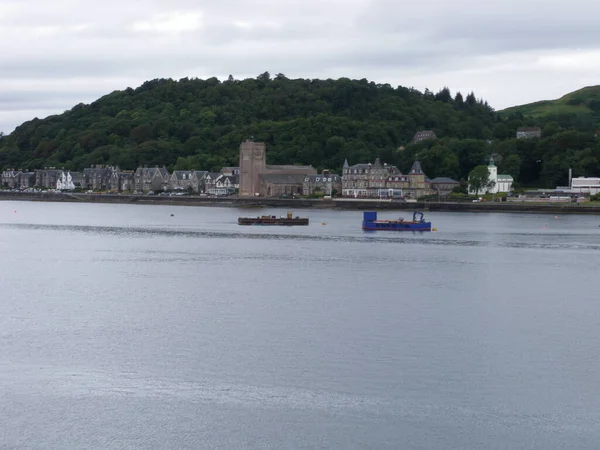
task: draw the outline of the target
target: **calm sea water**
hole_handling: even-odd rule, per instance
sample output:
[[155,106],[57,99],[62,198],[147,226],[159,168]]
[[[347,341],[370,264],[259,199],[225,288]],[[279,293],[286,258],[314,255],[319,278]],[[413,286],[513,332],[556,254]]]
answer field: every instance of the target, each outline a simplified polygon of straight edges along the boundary
[[[598,295],[600,256],[600,217],[505,214],[432,213],[428,215],[440,232],[419,234],[361,232],[361,212],[295,211],[312,219],[309,228],[239,227],[236,222],[238,215],[283,214],[282,210],[0,202],[0,447],[4,449],[319,449],[597,449],[600,441],[600,307]],[[390,218],[410,213],[379,213]]]

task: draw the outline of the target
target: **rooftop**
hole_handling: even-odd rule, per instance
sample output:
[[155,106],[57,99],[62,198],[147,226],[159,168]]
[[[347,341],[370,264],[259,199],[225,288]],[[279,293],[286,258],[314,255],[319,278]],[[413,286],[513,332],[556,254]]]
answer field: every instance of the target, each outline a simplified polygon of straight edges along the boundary
[[305,174],[262,174],[261,178],[266,182],[274,184],[303,184],[304,180],[306,176]]
[[424,131],[420,131],[416,132],[413,138],[413,142],[417,142],[422,140],[431,139],[437,139],[437,137],[434,131],[432,130],[422,130]]
[[455,184],[459,184],[459,182],[448,177],[437,177],[428,181],[435,184],[437,183],[441,183],[450,184],[450,183]]

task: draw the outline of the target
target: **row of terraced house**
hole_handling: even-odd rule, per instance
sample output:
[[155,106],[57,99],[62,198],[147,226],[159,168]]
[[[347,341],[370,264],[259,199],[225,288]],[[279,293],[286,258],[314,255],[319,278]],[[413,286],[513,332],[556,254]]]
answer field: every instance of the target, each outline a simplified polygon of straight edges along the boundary
[[[423,170],[419,161],[415,161],[407,174],[403,174],[396,166],[381,162],[378,158],[372,163],[361,163],[350,166],[347,159],[344,163],[341,176],[324,169],[321,174],[311,166],[285,165],[266,165],[266,144],[248,139],[240,144],[240,167],[225,167],[219,172],[191,170],[177,170],[171,173],[164,167],[141,167],[134,171],[121,169],[117,166],[98,166],[85,169],[81,172],[68,172],[53,167],[31,172],[18,170],[5,170],[1,176],[0,183],[3,188],[18,189],[38,188],[65,190],[78,188],[84,191],[123,192],[144,193],[166,191],[180,191],[192,194],[225,195],[238,194],[242,197],[265,196],[263,197],[324,195],[357,198],[391,197],[400,198],[419,198],[432,195],[447,195],[460,183],[447,177],[429,179]],[[418,132],[413,140],[435,139],[435,134],[430,131]]]
[[[236,167],[225,167],[219,172],[214,172],[191,170],[177,170],[170,173],[165,167],[141,168],[134,170],[122,170],[117,166],[98,166],[84,169],[80,172],[71,172],[54,168],[36,170],[32,172],[19,170],[6,170],[1,173],[0,182],[2,188],[25,190],[35,188],[67,190],[77,188],[84,191],[107,192],[123,192],[142,193],[168,191],[177,191],[194,194],[202,194],[222,196],[237,194],[239,189],[240,168]],[[429,179],[424,172],[419,161],[415,161],[409,172],[405,175],[395,166],[381,163],[377,158],[374,163],[361,163],[350,166],[345,160],[341,176],[329,173],[317,174],[316,171],[294,174],[271,174],[263,175],[265,187],[261,187],[261,195],[270,197],[288,194],[310,195],[319,192],[330,195],[338,193],[345,197],[360,198],[389,197],[416,198],[437,194],[447,195],[460,183],[445,177]]]
[[[141,168],[134,170],[122,170],[117,166],[97,166],[86,168],[81,172],[72,172],[61,169],[49,168],[32,171],[16,170],[4,170],[0,177],[0,186],[4,188],[24,190],[34,188],[67,190],[77,188],[85,191],[124,192],[144,193],[166,191],[180,191],[188,193],[216,195],[230,195],[236,193],[239,186],[239,167],[225,167],[219,172],[215,172],[191,170],[177,170],[170,173],[165,167]],[[69,186],[65,185],[65,179],[69,180]]]

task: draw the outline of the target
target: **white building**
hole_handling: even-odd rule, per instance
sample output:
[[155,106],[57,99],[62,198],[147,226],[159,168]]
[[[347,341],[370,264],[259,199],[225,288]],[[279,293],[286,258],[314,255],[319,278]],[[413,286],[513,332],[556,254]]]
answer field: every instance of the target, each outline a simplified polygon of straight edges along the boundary
[[75,188],[70,171],[65,173],[64,171],[63,171],[58,178],[57,183],[56,189],[59,190],[71,190],[75,189]]
[[516,135],[517,139],[522,139],[541,138],[541,129],[538,127],[523,127],[518,129]]
[[592,177],[578,177],[571,180],[570,192],[573,193],[582,194],[586,193],[592,195],[600,193],[600,178]]
[[468,190],[470,194],[478,195],[487,193],[494,194],[506,192],[510,192],[512,190],[513,178],[512,176],[503,174],[497,174],[497,168],[494,162],[493,157],[490,157],[488,167],[490,186],[485,192],[476,192],[471,186],[469,182]]

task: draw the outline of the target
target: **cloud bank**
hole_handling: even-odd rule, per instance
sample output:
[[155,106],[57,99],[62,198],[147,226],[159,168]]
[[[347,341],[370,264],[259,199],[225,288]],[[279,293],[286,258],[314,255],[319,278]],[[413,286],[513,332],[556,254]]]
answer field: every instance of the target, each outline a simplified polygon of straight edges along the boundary
[[66,0],[0,0],[0,131],[8,133],[25,120],[63,112],[78,103],[88,103],[113,90],[138,86],[147,79],[192,77],[225,79],[231,73],[236,79],[255,77],[262,72],[283,73],[288,77],[335,78],[342,76],[436,91],[444,86],[465,93],[473,91],[497,109],[537,100],[555,98],[586,85],[600,84],[600,27],[596,25],[600,3],[581,0],[565,2],[554,0],[421,0],[415,3],[401,0],[223,0],[216,2],[205,0],[140,0],[135,2]]

